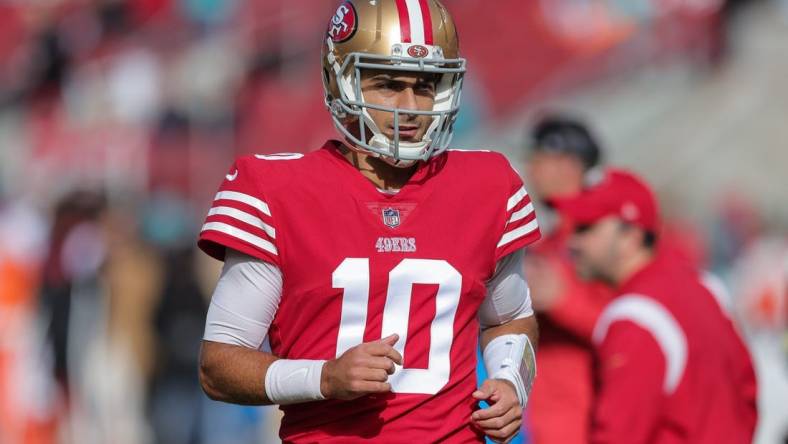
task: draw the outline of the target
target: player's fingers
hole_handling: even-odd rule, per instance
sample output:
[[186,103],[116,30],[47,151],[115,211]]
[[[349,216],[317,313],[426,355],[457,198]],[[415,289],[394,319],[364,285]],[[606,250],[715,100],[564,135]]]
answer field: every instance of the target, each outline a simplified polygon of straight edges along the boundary
[[486,435],[496,442],[505,443],[509,442],[516,434],[519,430],[522,422],[518,420],[511,423],[498,430],[483,430]]
[[485,392],[480,390],[477,390],[472,393],[472,397],[477,400],[487,400],[491,395]]
[[383,369],[373,369],[369,368],[371,369],[366,369],[363,373],[363,380],[367,381],[384,382],[388,381],[388,373]]
[[356,384],[356,391],[363,393],[382,393],[391,391],[391,386],[388,382],[365,381],[361,381]]
[[399,336],[396,334],[392,334],[382,339],[381,338],[380,342],[391,347],[399,340]]
[[485,400],[490,398],[493,394],[495,390],[493,385],[488,381],[490,380],[485,380],[480,388],[474,391],[472,395],[475,399],[480,400]]
[[521,421],[522,415],[519,409],[513,408],[505,412],[501,415],[493,418],[479,420],[475,421],[476,425],[484,430],[498,430],[503,428],[516,421]]
[[475,421],[479,421],[502,416],[508,411],[518,405],[512,402],[501,401],[491,405],[490,407],[483,409],[475,411],[472,415],[472,419]]
[[374,356],[381,356],[386,357],[390,359],[397,364],[402,365],[402,357],[400,353],[391,346],[379,342],[370,344],[369,352]]
[[359,345],[360,348],[368,352],[377,354],[381,354],[383,350],[390,348],[399,340],[399,336],[397,334],[393,334],[381,339],[363,343]]
[[387,351],[386,356],[394,362],[399,365],[403,365],[403,358],[401,354],[396,350],[393,348],[391,348]]
[[364,351],[369,354],[375,356],[383,356],[387,357],[396,363],[402,366],[402,357],[400,353],[395,350],[392,346],[379,341],[370,343],[362,344],[364,347]]
[[392,359],[388,357],[370,357],[367,362],[367,367],[377,369],[382,369],[386,371],[390,375],[394,373],[396,369],[395,365]]

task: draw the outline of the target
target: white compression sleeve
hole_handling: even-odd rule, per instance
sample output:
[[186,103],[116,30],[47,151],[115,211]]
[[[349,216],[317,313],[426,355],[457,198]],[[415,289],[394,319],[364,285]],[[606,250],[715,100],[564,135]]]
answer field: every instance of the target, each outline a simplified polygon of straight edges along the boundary
[[487,284],[487,295],[479,309],[479,321],[482,329],[503,324],[510,321],[534,315],[528,286],[524,274],[524,249],[519,249],[499,260],[494,274]]
[[[204,338],[206,340],[251,348],[260,349],[276,313],[282,296],[282,275],[280,270],[274,265],[243,254],[228,248],[222,273],[212,298],[207,317]],[[323,360],[294,360],[280,359],[270,364],[265,377],[265,388],[267,397],[274,403],[283,405],[324,399],[320,389]]]
[[282,273],[275,265],[248,256],[234,250],[228,249],[224,266],[219,280],[213,294],[207,316],[204,336],[205,340],[259,349],[263,343],[278,308],[282,292]]

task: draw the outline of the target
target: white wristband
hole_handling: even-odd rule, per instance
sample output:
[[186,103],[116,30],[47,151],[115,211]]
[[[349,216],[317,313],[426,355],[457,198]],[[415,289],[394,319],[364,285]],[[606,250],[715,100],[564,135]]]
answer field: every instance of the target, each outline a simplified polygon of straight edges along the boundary
[[526,334],[509,334],[499,336],[493,339],[483,350],[483,357],[489,377],[493,379],[501,379],[510,381],[515,387],[521,406],[525,407],[536,374],[535,355],[530,340]]
[[265,389],[268,399],[274,404],[285,405],[326,399],[320,391],[321,376],[324,360],[293,360],[281,359],[275,361],[269,366],[265,378]]

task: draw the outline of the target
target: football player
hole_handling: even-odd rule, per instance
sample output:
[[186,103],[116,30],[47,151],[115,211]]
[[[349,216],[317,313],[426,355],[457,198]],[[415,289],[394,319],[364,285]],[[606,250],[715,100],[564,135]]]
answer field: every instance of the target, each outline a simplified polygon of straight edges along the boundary
[[[322,53],[326,105],[341,138],[309,154],[257,155],[238,159],[222,184],[200,234],[199,247],[225,264],[207,316],[200,366],[201,384],[210,398],[242,404],[279,404],[284,413],[279,436],[286,442],[481,442],[485,435],[503,443],[513,438],[520,429],[522,414],[536,370],[533,346],[538,335],[523,270],[523,248],[541,237],[532,205],[520,178],[500,153],[447,150],[458,109],[466,61],[460,57],[456,29],[447,9],[437,0],[351,0],[342,2],[329,22]],[[478,388],[475,380],[476,348],[480,341],[489,378]],[[262,351],[265,338],[270,342],[270,352]]]

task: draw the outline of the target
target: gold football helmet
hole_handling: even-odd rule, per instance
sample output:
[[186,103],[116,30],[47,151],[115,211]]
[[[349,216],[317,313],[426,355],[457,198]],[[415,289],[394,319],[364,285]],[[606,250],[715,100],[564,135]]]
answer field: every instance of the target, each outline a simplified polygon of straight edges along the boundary
[[[425,160],[444,151],[450,143],[453,125],[458,112],[466,61],[459,56],[459,44],[454,22],[445,7],[437,0],[345,0],[340,5],[329,23],[322,54],[325,101],[336,127],[356,148],[373,154],[394,165],[407,166],[419,160]],[[371,69],[434,73],[439,75],[434,105],[432,111],[418,111],[384,107],[365,102],[361,89],[361,72],[365,69]],[[422,140],[417,142],[399,141],[399,116],[403,114],[432,116],[432,122]],[[395,133],[393,140],[381,133],[368,113],[369,108],[393,113]],[[349,131],[347,126],[356,122],[359,126],[358,137]]]

